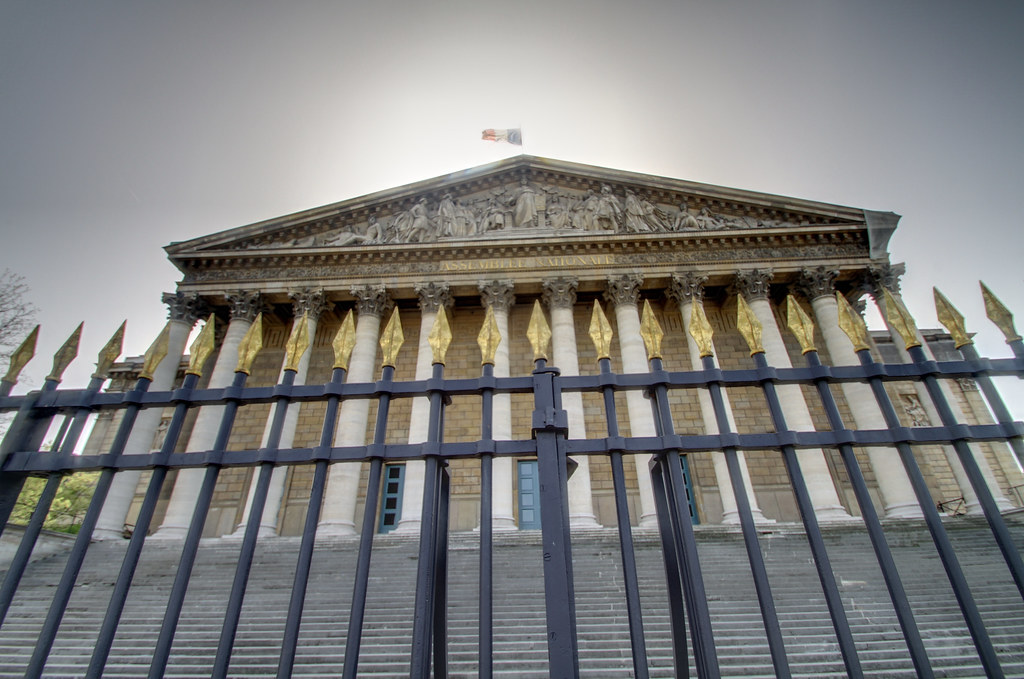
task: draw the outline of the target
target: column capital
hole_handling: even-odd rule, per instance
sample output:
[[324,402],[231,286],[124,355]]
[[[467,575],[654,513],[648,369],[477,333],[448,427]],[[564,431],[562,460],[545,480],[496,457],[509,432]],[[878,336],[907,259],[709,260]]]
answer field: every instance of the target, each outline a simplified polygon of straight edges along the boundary
[[421,312],[427,313],[431,312],[435,313],[443,308],[447,309],[452,307],[454,303],[454,299],[450,291],[450,286],[446,283],[427,282],[415,284],[414,289],[418,296]]
[[639,274],[625,274],[615,277],[609,277],[607,280],[607,286],[604,295],[606,301],[616,306],[626,306],[630,305],[634,306],[638,305],[640,287],[643,282],[643,277]]
[[195,293],[189,293],[176,292],[162,294],[161,301],[168,306],[168,320],[184,322],[192,327],[199,318],[209,314],[208,305]]
[[484,307],[492,306],[495,310],[508,311],[515,302],[515,298],[513,293],[514,287],[513,281],[509,280],[497,280],[488,282],[481,281],[478,285],[478,290],[480,291]]
[[824,266],[819,266],[814,268],[805,268],[801,270],[796,286],[810,301],[827,296],[831,297],[835,290],[835,281],[840,271]]
[[546,305],[552,308],[569,308],[573,307],[576,301],[576,294],[579,280],[575,277],[558,277],[553,279],[547,279],[542,281],[543,293],[543,300]]
[[327,301],[324,289],[312,289],[309,288],[298,291],[289,292],[289,296],[293,301],[293,312],[296,317],[300,317],[304,314],[308,314],[309,318],[313,320],[318,320],[322,313],[330,307],[330,303]]
[[393,305],[385,286],[381,285],[367,285],[351,288],[351,293],[356,299],[356,308],[359,315],[369,315],[382,318]]
[[260,292],[239,290],[225,294],[230,310],[230,316],[232,320],[238,319],[250,322],[254,321],[256,316],[263,310],[263,301]]
[[666,291],[666,295],[680,307],[693,301],[702,302],[704,297],[704,286],[708,279],[707,275],[695,272],[687,272],[672,275],[669,287]]
[[768,295],[770,282],[773,276],[772,269],[750,269],[736,271],[736,285],[738,290],[747,300],[762,299],[766,299]]
[[885,288],[895,295],[900,295],[900,279],[905,273],[905,263],[892,264],[888,262],[880,262],[869,266],[865,272],[863,285],[865,290],[877,299],[882,293]]

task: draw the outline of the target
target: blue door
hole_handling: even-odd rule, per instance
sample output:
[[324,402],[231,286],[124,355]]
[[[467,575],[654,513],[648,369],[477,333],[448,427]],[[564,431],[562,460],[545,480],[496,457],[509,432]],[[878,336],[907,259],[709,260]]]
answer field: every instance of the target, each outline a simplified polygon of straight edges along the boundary
[[401,516],[405,464],[400,464],[386,466],[384,472],[384,483],[382,503],[379,525],[379,533],[388,533],[396,528]]
[[519,517],[518,526],[520,530],[541,529],[538,465],[536,460],[518,461],[518,493]]

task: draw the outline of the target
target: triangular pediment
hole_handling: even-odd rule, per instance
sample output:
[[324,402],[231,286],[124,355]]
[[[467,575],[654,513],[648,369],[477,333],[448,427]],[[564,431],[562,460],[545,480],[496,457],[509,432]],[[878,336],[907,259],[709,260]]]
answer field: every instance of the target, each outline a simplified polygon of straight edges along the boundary
[[170,245],[165,250],[180,269],[184,260],[242,254],[293,254],[434,243],[447,243],[584,237],[589,236],[728,232],[759,230],[801,230],[857,226],[873,231],[871,251],[883,250],[896,221],[860,209],[528,156],[518,157]]

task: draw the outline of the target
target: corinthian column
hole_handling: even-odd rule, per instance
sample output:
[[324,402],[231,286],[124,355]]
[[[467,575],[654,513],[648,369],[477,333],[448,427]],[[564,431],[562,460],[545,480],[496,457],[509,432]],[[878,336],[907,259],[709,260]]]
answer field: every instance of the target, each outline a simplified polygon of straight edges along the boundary
[[[317,329],[320,316],[328,307],[324,291],[307,289],[289,294],[293,302],[293,323],[301,322],[305,314],[308,321],[308,334],[311,346],[300,358],[293,384],[297,386],[305,384]],[[278,517],[285,490],[289,467],[279,466],[274,468],[269,486],[258,534],[260,538],[277,535]],[[301,404],[295,403],[290,405],[286,414],[277,448],[284,449],[293,447]],[[242,538],[249,520],[256,487],[254,474],[250,486],[241,521],[232,537]],[[268,446],[275,409],[271,408],[265,427],[261,444],[261,448]],[[283,365],[278,378],[279,384],[284,377],[285,369]]]
[[[577,347],[573,311],[576,300],[577,279],[562,277],[543,281],[543,294],[545,303],[549,308],[551,320],[553,365],[560,369],[562,376],[575,376],[579,374]],[[584,455],[577,458],[577,468],[568,482],[569,508],[571,526],[577,528],[599,528],[594,511],[589,462],[589,456]],[[581,392],[563,392],[562,404],[567,414],[570,438],[586,439],[586,432]]]
[[[191,331],[197,319],[206,313],[206,307],[196,294],[177,293],[163,293],[162,302],[168,306],[169,332],[167,356],[155,369],[150,391],[165,391],[174,388],[180,363]],[[122,539],[126,518],[136,491],[142,472],[137,470],[123,470],[115,476],[93,534],[94,539]],[[154,441],[162,418],[162,409],[152,408],[143,410],[138,414],[135,425],[126,443],[123,455],[150,453],[159,442]]]
[[[667,294],[677,305],[681,314],[692,368],[698,371],[703,369],[700,351],[690,332],[692,304],[703,302],[705,283],[708,276],[689,272],[673,276]],[[712,451],[711,458],[723,509],[723,523],[734,524],[740,522],[725,455],[722,451]],[[774,521],[764,516],[758,505],[743,452],[736,451],[748,500],[754,520],[759,523],[770,523]],[[710,435],[720,433],[710,395],[706,389],[698,389],[697,393],[705,432]],[[726,416],[732,431],[737,431],[727,391],[723,388],[721,394],[726,410]],[[717,351],[712,346],[714,365],[718,367]]]
[[[353,383],[373,382],[381,319],[392,305],[384,286],[365,286],[353,290],[358,316],[355,341],[346,382]],[[318,530],[319,535],[352,535],[356,533],[355,515],[362,463],[350,462],[331,465]],[[335,446],[365,446],[370,403],[369,399],[351,399],[342,402],[334,442]]]
[[[509,326],[509,312],[515,300],[512,281],[480,282],[478,287],[484,308],[491,307],[502,339],[496,350],[493,374],[497,377],[508,377],[510,373],[509,348],[510,343]],[[517,527],[513,509],[513,465],[510,457],[498,457],[493,460],[492,525],[494,530],[513,530]],[[492,428],[494,440],[511,440],[511,405],[509,393],[494,394]]]
[[[453,306],[453,300],[448,285],[430,282],[415,285],[421,311],[421,321],[418,345],[415,380],[427,380],[433,376],[433,354],[429,341],[429,335],[438,313]],[[421,522],[425,464],[423,460],[408,460],[406,464],[402,503],[402,514],[395,533],[419,533]],[[415,444],[425,442],[428,437],[429,415],[429,397],[415,397],[412,402],[408,443]]]
[[[782,369],[792,367],[789,355],[768,299],[769,282],[772,276],[771,270],[755,270],[737,271],[736,278],[737,286],[762,326],[762,339],[768,364]],[[796,451],[799,465],[806,482],[812,503],[819,521],[844,520],[851,518],[841,503],[823,451],[819,449],[804,449]],[[789,429],[796,431],[815,431],[813,422],[799,385],[789,384],[776,387],[781,406]]]
[[[882,290],[886,289],[902,304],[899,281],[905,270],[905,264],[880,263],[868,269],[865,285],[886,319],[885,302]],[[966,474],[952,446],[944,445],[943,450],[963,496],[968,514],[983,514],[981,506]],[[1003,493],[982,450],[974,443],[967,444],[985,479],[1000,512],[1014,509]],[[935,425],[941,425],[941,419],[924,385],[920,382],[914,382],[920,403],[927,413],[929,421]],[[939,385],[957,422],[968,422],[946,380],[939,380]],[[893,344],[904,362],[912,362],[903,339],[895,329],[886,322]],[[934,354],[918,331],[917,338],[925,355],[934,361]]]
[[[833,365],[859,365],[860,361],[849,339],[839,325],[838,305],[834,295],[834,282],[839,272],[822,266],[812,269],[802,269],[797,286],[810,301],[821,333]],[[879,487],[885,518],[919,518],[923,516],[912,487],[899,458],[888,448],[872,446],[865,449]],[[870,387],[865,383],[841,382],[840,387],[858,429],[883,430],[887,427]]]
[[[639,291],[643,278],[639,275],[624,275],[608,279],[605,298],[614,308],[617,324],[623,373],[649,373],[648,360],[640,329],[640,320],[638,308]],[[641,506],[639,525],[643,527],[656,527],[657,517],[649,468],[650,454],[632,455],[635,466]],[[655,437],[656,433],[651,404],[639,390],[626,391],[627,408],[631,437]]]
[[[261,295],[256,292],[240,291],[226,295],[230,310],[231,319],[209,380],[208,388],[223,388],[231,384],[238,359],[238,349],[242,339],[262,307]],[[189,526],[205,471],[201,468],[179,469],[170,500],[161,525],[153,537],[170,538],[184,538]],[[223,413],[223,406],[206,406],[201,408],[196,418],[186,450],[195,452],[208,450],[213,446]]]

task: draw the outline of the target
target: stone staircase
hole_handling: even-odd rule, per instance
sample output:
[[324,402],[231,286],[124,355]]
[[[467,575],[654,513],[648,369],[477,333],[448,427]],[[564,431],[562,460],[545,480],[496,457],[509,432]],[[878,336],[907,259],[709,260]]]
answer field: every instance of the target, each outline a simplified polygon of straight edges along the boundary
[[[808,677],[842,677],[845,673],[805,538],[796,527],[783,525],[766,528],[761,541],[794,675]],[[723,677],[769,677],[774,675],[739,530],[700,526],[698,540]],[[617,539],[613,530],[573,534],[581,676],[629,678],[632,666]],[[495,554],[495,676],[546,677],[543,589],[538,533],[497,534]],[[865,673],[877,677],[913,676],[913,671],[866,534],[858,526],[826,527],[827,541]],[[922,523],[887,525],[887,533],[938,677],[984,676],[943,571]],[[414,538],[381,535],[375,542],[359,676],[396,679],[408,676],[417,544]],[[340,676],[357,543],[354,538],[322,540],[315,553],[294,676]],[[299,540],[278,537],[259,544],[230,669],[231,677],[274,675]],[[1024,605],[984,523],[962,517],[947,524],[1007,676],[1024,677]],[[198,556],[166,677],[208,677],[239,544],[233,540],[205,540]],[[106,672],[109,677],[145,677],[175,568],[181,543],[156,541],[146,545]],[[84,672],[124,549],[124,543],[96,543],[90,551],[47,666],[47,677],[78,677]],[[477,621],[478,535],[461,534],[451,537],[449,561],[449,651],[450,677],[477,676]],[[66,557],[55,554],[32,564],[0,634],[0,677],[21,677]],[[663,564],[656,534],[638,530],[635,536],[651,677],[672,677],[671,636],[666,603]],[[1024,541],[1024,519],[1007,517],[1019,547]]]

